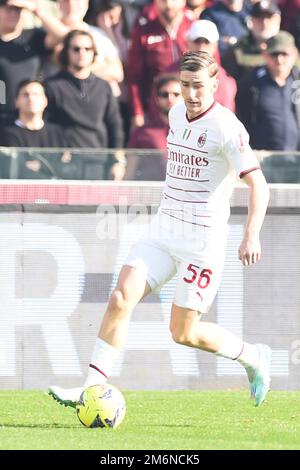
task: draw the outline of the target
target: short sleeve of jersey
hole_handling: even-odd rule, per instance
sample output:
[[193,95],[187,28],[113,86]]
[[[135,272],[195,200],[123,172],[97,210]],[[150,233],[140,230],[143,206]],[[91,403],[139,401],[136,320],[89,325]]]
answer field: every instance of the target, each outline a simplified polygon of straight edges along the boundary
[[240,178],[254,170],[259,169],[260,165],[254,152],[249,145],[249,136],[243,124],[235,117],[231,122],[230,129],[225,130],[225,140],[223,148],[225,156],[232,166],[236,171]]

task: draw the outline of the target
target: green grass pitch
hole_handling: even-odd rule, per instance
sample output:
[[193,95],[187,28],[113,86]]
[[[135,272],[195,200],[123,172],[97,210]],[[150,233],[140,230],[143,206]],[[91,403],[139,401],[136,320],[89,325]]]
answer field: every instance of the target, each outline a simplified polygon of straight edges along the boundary
[[127,405],[127,413],[124,421],[118,429],[114,430],[84,428],[78,420],[74,409],[61,407],[43,391],[0,391],[0,449],[64,449],[133,450],[137,449],[148,450],[174,449],[191,450],[214,449],[300,449],[300,392],[270,392],[267,401],[260,408],[255,408],[249,398],[247,392],[231,391],[221,392],[217,391],[132,391],[124,392]]

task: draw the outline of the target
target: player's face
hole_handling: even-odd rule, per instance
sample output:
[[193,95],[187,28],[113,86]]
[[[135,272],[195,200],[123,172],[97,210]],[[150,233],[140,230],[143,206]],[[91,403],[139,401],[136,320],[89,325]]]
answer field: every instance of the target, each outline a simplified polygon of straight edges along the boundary
[[214,100],[214,94],[218,85],[218,80],[214,77],[210,77],[208,68],[206,68],[195,72],[183,70],[180,74],[180,81],[182,94],[189,119],[192,119],[198,116],[207,110],[212,104]]

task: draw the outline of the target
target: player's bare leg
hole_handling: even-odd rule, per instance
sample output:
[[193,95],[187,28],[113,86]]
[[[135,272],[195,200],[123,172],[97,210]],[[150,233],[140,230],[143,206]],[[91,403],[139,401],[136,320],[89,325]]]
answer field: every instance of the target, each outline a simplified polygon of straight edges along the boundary
[[117,285],[111,295],[95,345],[89,369],[88,376],[83,386],[69,389],[65,389],[57,386],[51,386],[48,393],[61,404],[74,407],[79,400],[81,394],[84,389],[92,385],[105,383],[109,375],[114,364],[120,349],[123,347],[127,335],[128,325],[132,311],[139,301],[148,294],[150,293],[151,289],[145,278],[145,276],[139,269],[128,266],[124,266],[121,271],[118,280]]
[[216,324],[208,322],[200,322],[200,316],[199,312],[173,305],[171,316],[170,328],[173,339],[177,343],[211,352],[223,357],[237,361],[245,367],[250,384],[251,397],[255,399],[256,406],[259,406],[264,400],[270,387],[270,372],[271,350],[267,345],[259,344],[254,345],[244,342],[238,337],[220,326]]

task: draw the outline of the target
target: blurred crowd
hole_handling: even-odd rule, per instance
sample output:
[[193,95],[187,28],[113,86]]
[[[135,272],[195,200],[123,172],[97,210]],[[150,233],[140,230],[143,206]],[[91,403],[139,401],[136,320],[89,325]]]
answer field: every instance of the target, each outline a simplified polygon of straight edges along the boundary
[[[300,149],[300,80],[298,47],[300,49],[300,0],[123,0],[0,0],[0,147],[118,149],[107,161],[104,177],[113,180],[130,179],[135,175],[141,179],[159,180],[164,178],[166,159],[166,138],[168,131],[168,113],[171,107],[181,99],[179,76],[179,63],[183,52],[203,50],[214,56],[219,64],[219,87],[215,96],[216,100],[236,113],[249,133],[251,146],[256,150],[296,151]],[[154,167],[150,154],[138,159],[120,149],[161,149],[161,156]],[[25,162],[29,177],[40,170],[41,162],[32,159]],[[61,157],[61,162],[70,163],[72,155],[66,150]]]

